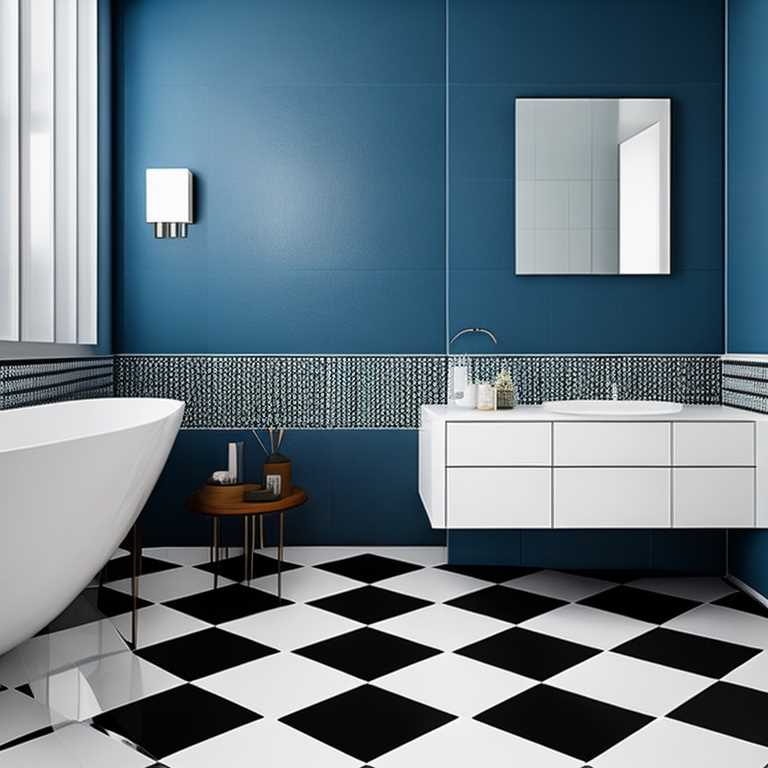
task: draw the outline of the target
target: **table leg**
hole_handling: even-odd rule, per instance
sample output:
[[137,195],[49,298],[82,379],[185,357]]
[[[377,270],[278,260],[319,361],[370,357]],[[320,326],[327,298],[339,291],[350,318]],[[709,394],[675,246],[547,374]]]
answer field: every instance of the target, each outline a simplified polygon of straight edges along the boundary
[[248,515],[243,515],[243,551],[244,573],[243,579],[246,584],[249,580],[248,567],[248,560],[247,555],[250,536],[250,521]]
[[214,560],[214,546],[215,536],[216,518],[211,516],[211,543],[209,549],[209,563],[213,564]]
[[264,548],[264,519],[263,515],[259,515],[259,548],[262,549]]
[[283,557],[284,535],[284,512],[279,512],[279,527],[278,550],[278,601],[282,600],[281,599],[282,566]]
[[214,564],[214,589],[216,589],[218,585],[218,572],[219,550],[220,521],[218,517],[213,517],[213,532],[212,547],[214,558],[213,562]]
[[250,577],[252,580],[254,573],[254,553],[256,541],[256,518],[251,517],[250,528],[248,559],[248,565]]
[[138,541],[138,524],[135,522],[132,531],[132,544],[131,548],[132,572],[131,582],[132,586],[132,650],[136,650],[137,646],[138,606],[138,577],[141,564],[141,554]]

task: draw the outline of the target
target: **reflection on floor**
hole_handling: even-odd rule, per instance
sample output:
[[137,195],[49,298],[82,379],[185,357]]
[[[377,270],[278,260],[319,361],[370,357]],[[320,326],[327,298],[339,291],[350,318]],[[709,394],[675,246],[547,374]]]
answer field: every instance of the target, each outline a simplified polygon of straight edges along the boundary
[[108,567],[104,586],[89,591],[44,632],[0,658],[0,768],[141,768],[152,765],[185,768],[241,765],[392,768],[489,766],[653,768],[765,768],[768,758],[768,611],[718,578],[651,577],[629,572],[560,572],[528,568],[446,566],[441,548],[288,548],[281,605],[275,595],[276,562],[270,549],[256,556],[256,579],[241,585],[242,555],[221,562],[215,575],[203,547],[148,550],[142,567],[139,649],[131,653],[120,636],[130,636],[130,584],[126,557],[117,556]]

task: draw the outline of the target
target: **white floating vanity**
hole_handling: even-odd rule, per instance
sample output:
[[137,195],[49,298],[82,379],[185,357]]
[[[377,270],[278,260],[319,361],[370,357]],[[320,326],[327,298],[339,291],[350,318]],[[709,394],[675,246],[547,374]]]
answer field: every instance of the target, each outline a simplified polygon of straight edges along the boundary
[[507,411],[486,412],[447,406],[422,406],[419,439],[419,492],[433,528],[461,529],[506,528],[743,528],[768,527],[768,416],[723,406],[685,406],[676,413],[638,417],[634,416],[582,417],[546,411],[542,406],[526,406]]

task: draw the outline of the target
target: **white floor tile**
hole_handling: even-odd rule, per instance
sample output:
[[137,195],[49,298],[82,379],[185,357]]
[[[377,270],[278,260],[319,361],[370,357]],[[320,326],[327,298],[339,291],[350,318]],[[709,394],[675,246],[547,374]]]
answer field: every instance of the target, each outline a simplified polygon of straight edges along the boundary
[[[14,690],[10,689],[0,692],[0,747],[4,744],[43,728],[65,721],[34,699]],[[0,755],[0,766],[3,759]]]
[[376,623],[376,629],[446,651],[452,651],[510,628],[508,623],[489,617],[443,604],[435,604]]
[[594,768],[727,768],[764,768],[768,763],[768,749],[763,747],[673,720],[658,719],[593,760],[590,764]]
[[768,651],[763,651],[745,663],[735,669],[722,679],[725,681],[768,692]]
[[443,602],[459,596],[485,588],[489,586],[487,582],[467,576],[440,569],[430,568],[425,568],[376,582],[376,586],[396,591],[435,602]]
[[288,768],[305,766],[309,768],[359,768],[360,762],[329,746],[275,720],[266,718],[233,730],[164,758],[163,763],[171,768],[240,768],[251,763],[259,768]]
[[702,602],[710,602],[736,591],[736,589],[721,578],[715,577],[646,577],[630,582],[629,586],[645,589],[683,598],[695,600]]
[[713,679],[621,655],[608,652],[600,654],[547,680],[547,684],[621,707],[658,717],[666,714],[714,683]]
[[365,626],[360,623],[332,613],[300,603],[294,604],[255,614],[220,625],[220,628],[280,650],[292,650],[342,634]]
[[125,650],[127,646],[110,621],[101,620],[73,628],[32,638],[23,643],[0,657],[0,682],[8,687],[15,687],[21,683],[40,678],[50,673],[71,667],[87,659],[97,658]]
[[71,723],[59,728],[52,733],[0,752],[0,767],[7,768],[143,768],[154,764],[153,760],[149,759],[115,739],[109,737],[88,726],[77,723]]
[[[306,602],[364,586],[361,582],[329,572],[313,568],[301,568],[282,573],[282,597],[297,602]],[[277,589],[277,579],[275,575],[269,575],[251,581],[249,586],[274,594]]]
[[361,680],[321,664],[291,653],[281,652],[195,681],[197,686],[238,703],[264,716],[277,718],[364,684]]
[[[176,564],[181,565],[197,565],[209,562],[210,556],[210,551],[208,547],[156,547],[152,548],[143,548],[143,555]],[[229,554],[232,556],[242,553],[242,547],[234,548],[230,547]]]
[[[207,628],[212,625],[163,605],[153,605],[142,609],[138,613],[138,644],[140,648]],[[114,624],[125,637],[131,640],[132,624],[131,613],[126,613],[113,618]]]
[[73,668],[59,672],[31,682],[30,686],[37,700],[55,712],[70,720],[82,721],[94,717],[100,713],[183,684],[183,680],[140,658],[129,651],[119,653],[83,663]]
[[540,571],[505,582],[505,586],[516,588],[559,599],[570,601],[577,601],[616,586],[614,582],[551,570]]
[[471,717],[538,684],[538,681],[467,658],[449,653],[443,653],[384,676],[374,681],[376,686],[415,700],[449,713]]
[[378,554],[385,557],[389,557],[425,566],[435,566],[447,563],[447,548],[436,546],[412,547],[403,547],[394,546],[390,547],[377,547],[370,550],[374,554]]
[[518,626],[534,631],[551,635],[596,648],[611,649],[628,640],[653,629],[654,625],[619,615],[577,604],[569,604],[524,622]]
[[[447,552],[445,547],[401,547],[395,546],[373,547],[343,546],[341,547],[286,547],[284,557],[286,561],[306,565],[316,565],[343,559],[362,554],[375,554],[427,566],[438,565],[447,562]],[[261,550],[263,554],[274,557],[276,553],[275,547],[268,547]]]
[[665,627],[691,633],[761,649],[768,649],[768,619],[750,613],[739,611],[716,605],[706,604],[697,607],[666,623]]
[[[139,598],[153,602],[164,602],[209,590],[214,588],[214,575],[205,571],[188,566],[142,575],[139,579]],[[132,580],[130,578],[109,583],[109,588],[128,594],[132,594]],[[218,580],[219,587],[234,583],[234,582],[219,575]]]
[[583,762],[471,719],[459,718],[372,761],[371,768],[419,768],[423,766],[439,766],[443,768],[467,768],[473,766],[485,768],[510,768],[519,766],[523,768],[582,768]]

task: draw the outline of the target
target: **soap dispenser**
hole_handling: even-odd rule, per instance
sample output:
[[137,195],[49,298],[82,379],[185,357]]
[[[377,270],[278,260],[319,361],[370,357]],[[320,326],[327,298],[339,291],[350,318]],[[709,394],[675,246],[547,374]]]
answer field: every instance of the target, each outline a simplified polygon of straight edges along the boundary
[[449,390],[448,397],[449,405],[472,408],[475,406],[473,395],[476,388],[469,381],[469,362],[467,357],[459,357],[451,367],[449,373]]

